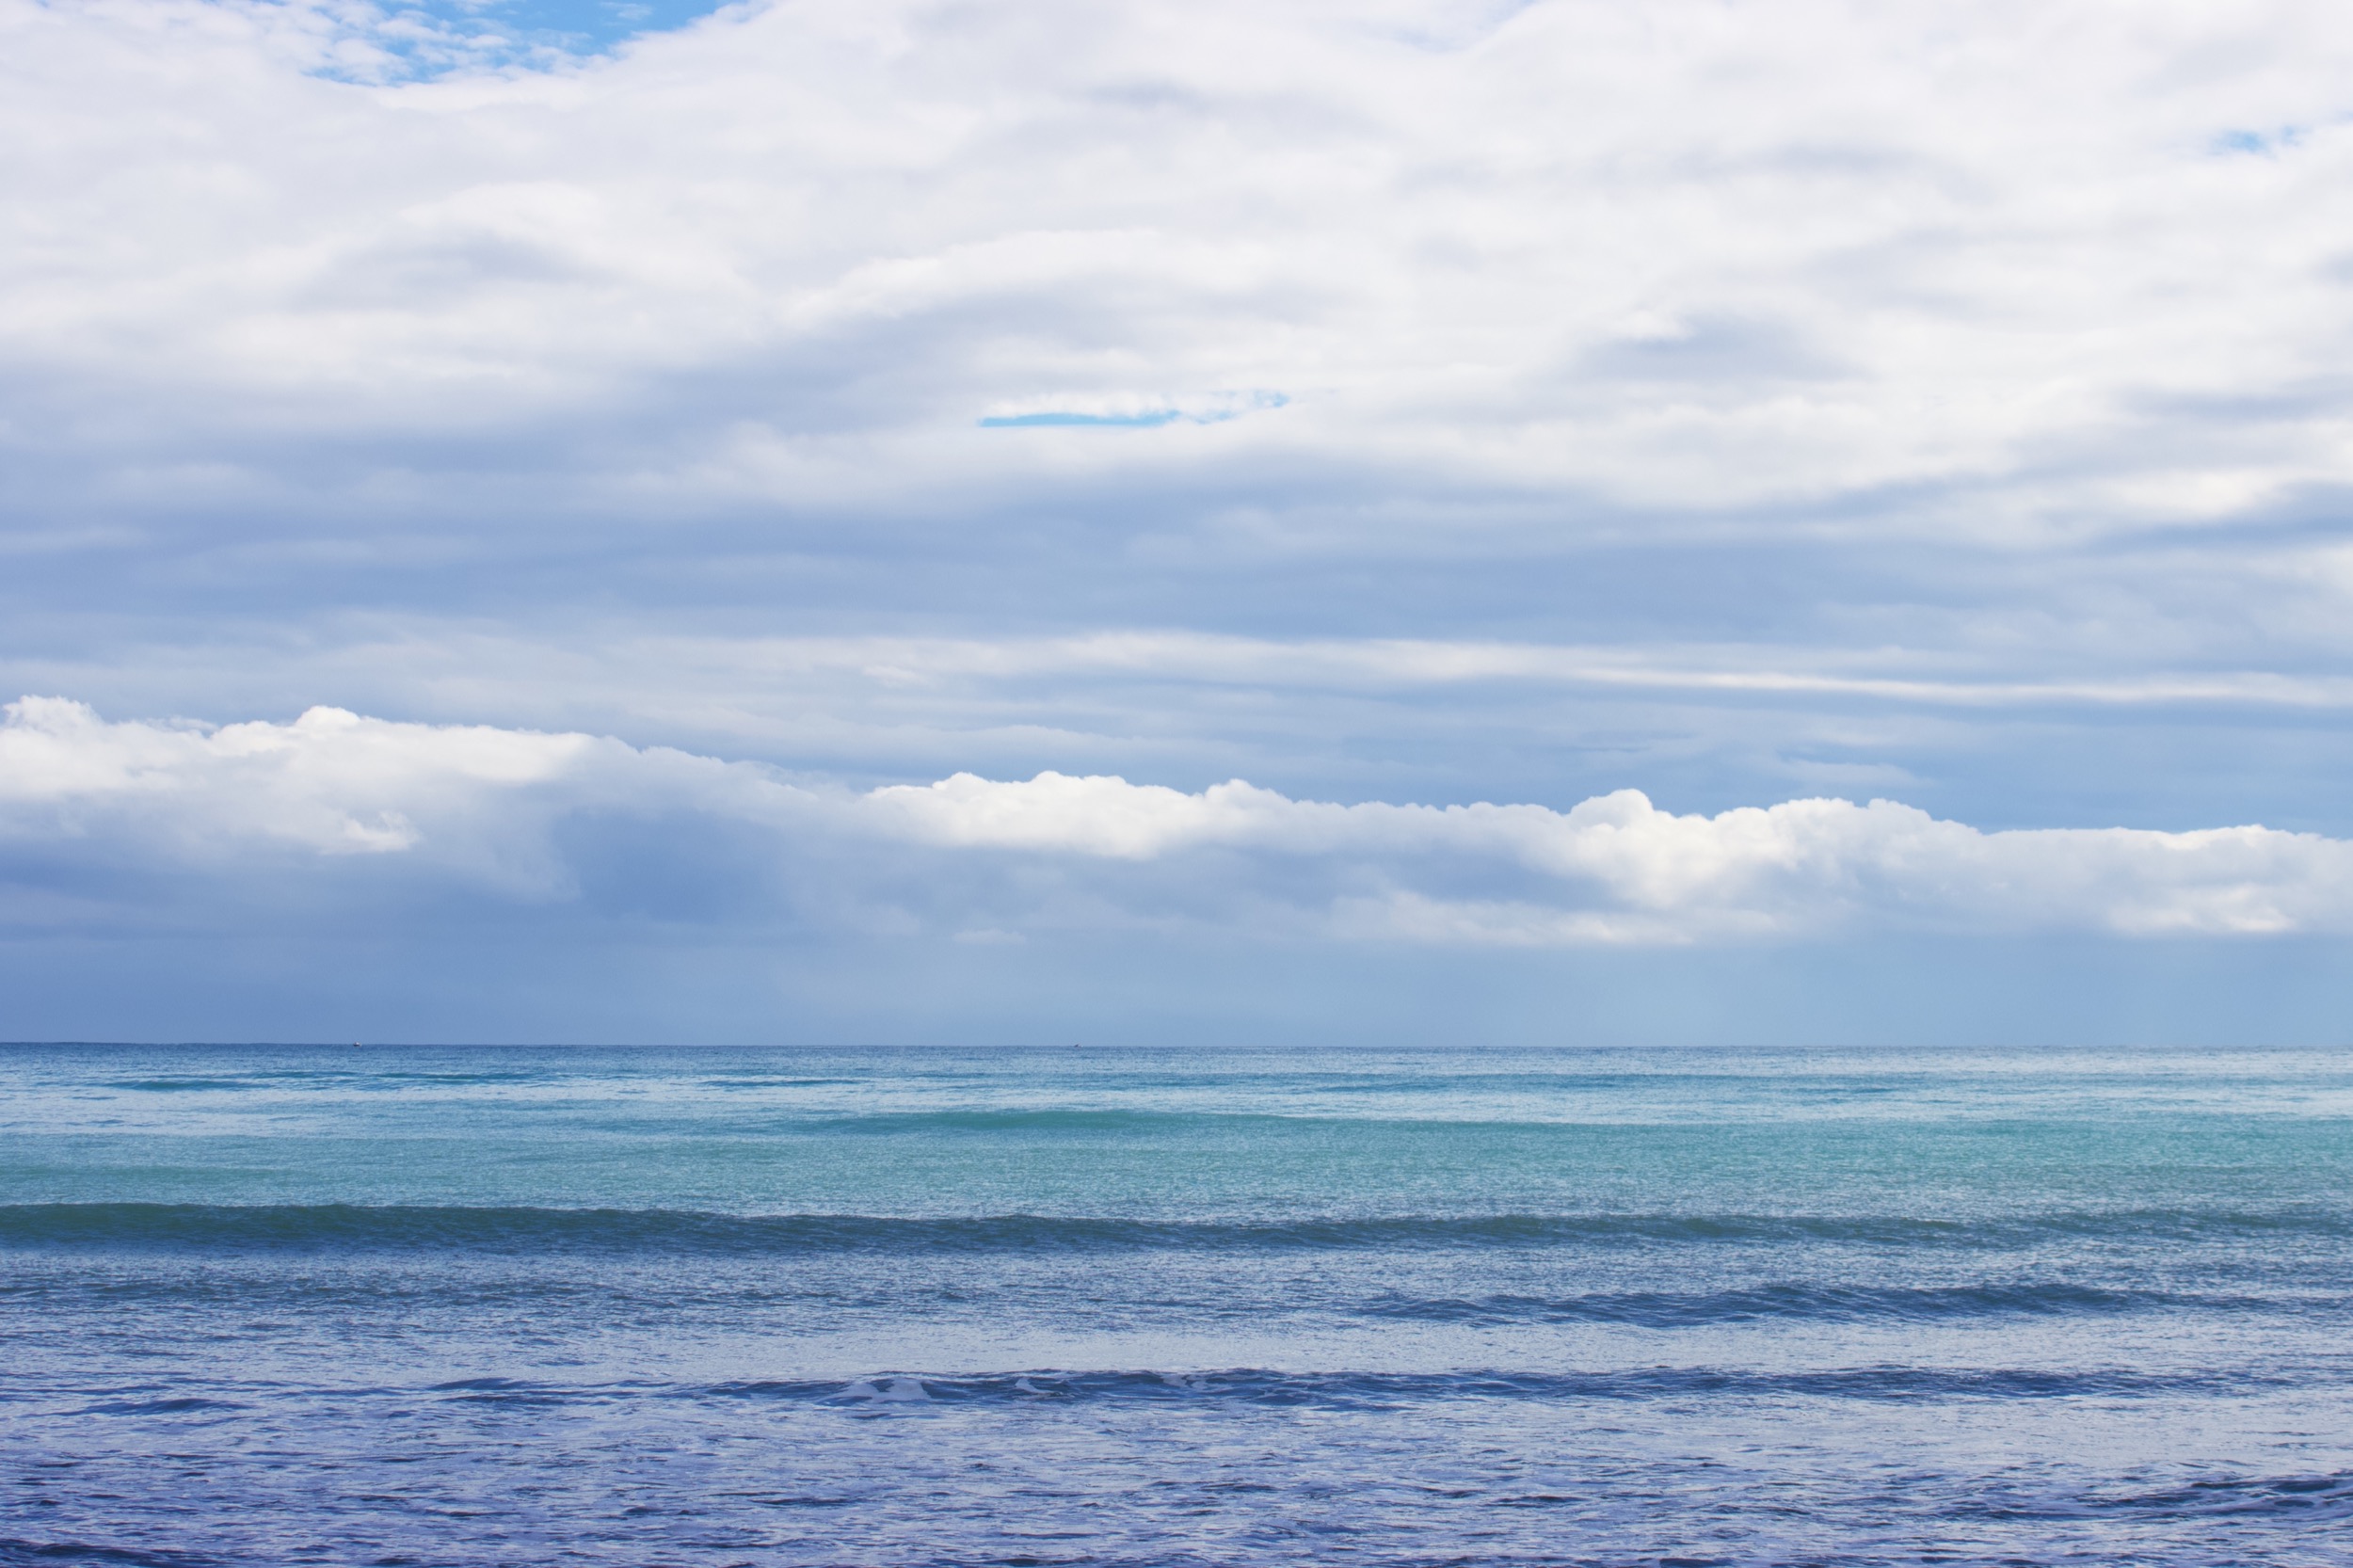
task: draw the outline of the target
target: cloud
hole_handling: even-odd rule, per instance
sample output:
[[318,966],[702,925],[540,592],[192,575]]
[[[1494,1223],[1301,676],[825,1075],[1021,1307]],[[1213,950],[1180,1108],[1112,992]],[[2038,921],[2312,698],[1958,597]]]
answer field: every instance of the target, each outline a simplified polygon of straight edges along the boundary
[[[1,735],[0,920],[174,921],[206,933],[333,926],[407,964],[459,916],[566,950],[585,925],[675,921],[688,948],[837,931],[962,933],[973,974],[1043,964],[1063,933],[1176,930],[1447,950],[1741,942],[1915,932],[2340,933],[2353,566],[2339,536],[2353,475],[2353,43],[2336,5],[1900,0],[1301,0],[793,1],[743,6],[590,60],[344,0],[0,0],[0,691],[69,691],[110,713],[312,714],[294,723],[127,725],[34,702]],[[2256,820],[2318,832],[1992,832],[1964,824],[2129,823],[2177,830]]]
[[569,887],[548,833],[561,816],[620,809],[690,809],[756,819],[766,801],[792,796],[789,787],[709,760],[582,735],[387,722],[321,706],[286,724],[253,722],[219,726],[107,723],[79,702],[29,696],[8,705],[0,730],[0,838],[18,844],[85,845],[93,859],[142,859],[232,872],[283,868],[289,857],[408,856],[461,880],[524,895],[559,892]]
[[[1657,651],[1491,641],[1407,639],[1277,640],[1195,632],[1137,630],[1052,638],[965,639],[892,636],[769,638],[730,648],[707,639],[639,650],[657,665],[674,658],[808,674],[854,675],[884,686],[930,686],[1046,676],[1147,675],[1162,680],[1285,688],[1393,691],[1493,682],[1674,692],[1818,696],[1961,709],[2078,705],[2091,708],[2203,704],[2232,709],[2353,707],[2353,679],[2331,675],[2295,677],[2261,671],[2139,672],[2105,678],[1959,679],[1839,669],[1778,668],[1760,664],[1756,648],[1725,647]],[[1865,657],[1883,667],[1922,661],[1906,650],[1881,648]]]
[[[1456,3],[946,6],[937,0],[814,0],[732,10],[596,61],[374,87],[322,79],[354,45],[343,7],[133,0],[56,7],[5,0],[0,135],[42,152],[8,175],[0,293],[8,427],[56,487],[119,501],[200,481],[254,504],[284,486],[348,491],[397,471],[439,505],[458,504],[487,470],[541,479],[569,504],[705,509],[760,503],[934,511],[1059,493],[1084,480],[1165,487],[1206,465],[1244,478],[1353,472],[1417,495],[1546,497],[1769,530],[1838,519],[1986,538],[2231,517],[2313,486],[2353,481],[2342,440],[2348,310],[2341,265],[2351,43],[2328,4],[2121,6],[1781,0],[1769,6]],[[2215,155],[2250,124],[2300,126],[2256,157]],[[1260,394],[1167,389],[1283,389],[1282,418],[1230,418]],[[1073,424],[1150,426],[1114,443]]]
[[567,860],[597,857],[600,838],[689,841],[698,822],[737,834],[776,918],[964,932],[966,940],[1000,942],[1076,925],[1210,922],[1303,938],[1519,946],[1813,936],[1891,928],[1983,932],[2089,931],[2123,936],[2256,936],[2353,929],[2353,842],[2251,826],[2173,833],[2112,828],[1985,832],[1893,802],[1807,799],[1705,815],[1672,813],[1628,789],[1558,810],[1536,805],[1432,806],[1298,800],[1237,780],[1198,792],[1048,772],[1023,782],[970,776],[856,792],[788,780],[771,770],[591,736],[392,723],[316,708],[292,722],[177,727],[107,722],[72,701],[23,698],[0,728],[0,841],[249,881],[358,858],[411,857],[435,875],[525,902],[590,898]]
[[[1740,933],[1817,931],[1876,919],[1956,927],[2103,929],[2121,933],[2276,933],[2343,923],[2353,911],[2353,843],[2250,826],[2177,834],[2117,829],[1982,832],[1890,801],[1800,800],[1703,816],[1662,811],[1639,791],[1623,790],[1559,812],[1538,806],[1339,805],[1294,800],[1235,780],[1194,794],[1108,777],[1072,778],[1049,772],[1027,782],[993,782],[964,774],[924,788],[887,787],[866,797],[867,808],[903,814],[910,832],[937,842],[1150,861],[1212,846],[1375,869],[1394,885],[1377,896],[1346,900],[1344,925],[1405,936],[1524,943],[1610,937],[1673,939]],[[1445,873],[1478,865],[1530,875],[1557,892],[1550,901],[1439,900],[1409,883],[1433,862]]]

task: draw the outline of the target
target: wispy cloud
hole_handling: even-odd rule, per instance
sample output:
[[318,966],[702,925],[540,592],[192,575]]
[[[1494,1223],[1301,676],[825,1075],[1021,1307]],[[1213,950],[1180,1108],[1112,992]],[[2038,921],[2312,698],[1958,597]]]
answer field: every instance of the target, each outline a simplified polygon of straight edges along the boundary
[[[1617,647],[1395,639],[1291,641],[1138,630],[1048,638],[1001,639],[878,637],[783,638],[670,645],[672,656],[750,670],[850,673],[886,686],[954,683],[1044,675],[1112,673],[1251,686],[1373,690],[1488,682],[1519,682],[1671,692],[1815,695],[1957,708],[2194,705],[2328,709],[2353,707],[2353,677],[2291,675],[2274,671],[2140,672],[2111,678],[1972,679],[1871,673],[1869,655],[1845,655],[1846,669],[1773,668],[1771,648],[1746,648],[1651,650]],[[1881,649],[1877,663],[1917,665],[1923,659]]]

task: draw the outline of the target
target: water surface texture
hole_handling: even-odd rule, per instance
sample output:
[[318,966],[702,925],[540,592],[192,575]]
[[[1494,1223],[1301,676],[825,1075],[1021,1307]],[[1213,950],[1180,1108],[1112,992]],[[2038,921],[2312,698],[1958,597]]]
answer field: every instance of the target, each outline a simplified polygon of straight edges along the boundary
[[10,1047],[0,1064],[0,1564],[2351,1563],[2353,1512],[2353,1054],[1241,1053]]

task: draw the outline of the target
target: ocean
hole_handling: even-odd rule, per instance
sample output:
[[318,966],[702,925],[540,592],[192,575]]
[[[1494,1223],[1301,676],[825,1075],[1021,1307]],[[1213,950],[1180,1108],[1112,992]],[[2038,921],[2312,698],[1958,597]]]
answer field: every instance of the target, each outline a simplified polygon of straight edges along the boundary
[[2353,1052],[641,1049],[23,1046],[0,1048],[0,1564],[2353,1564]]

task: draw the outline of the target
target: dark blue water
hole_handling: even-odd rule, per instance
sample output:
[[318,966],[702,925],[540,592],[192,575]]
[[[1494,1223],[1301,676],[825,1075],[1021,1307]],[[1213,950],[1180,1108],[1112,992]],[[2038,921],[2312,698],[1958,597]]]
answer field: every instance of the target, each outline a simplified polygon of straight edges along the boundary
[[2353,1055],[706,1051],[0,1048],[0,1563],[2344,1563],[2353,1552]]

